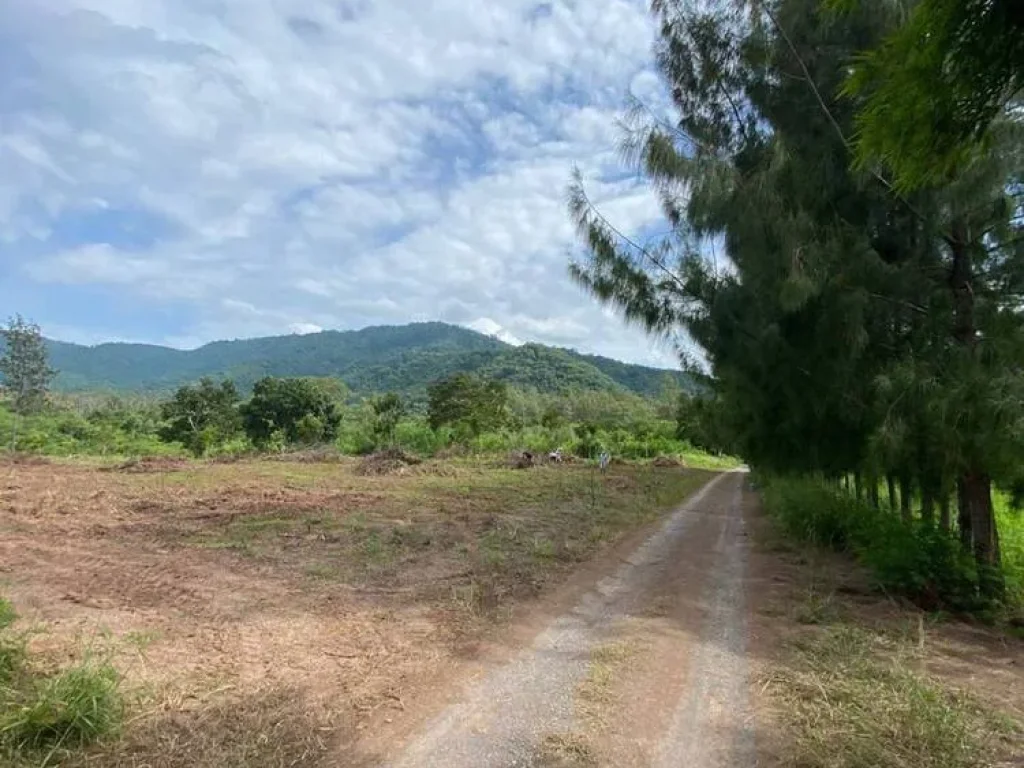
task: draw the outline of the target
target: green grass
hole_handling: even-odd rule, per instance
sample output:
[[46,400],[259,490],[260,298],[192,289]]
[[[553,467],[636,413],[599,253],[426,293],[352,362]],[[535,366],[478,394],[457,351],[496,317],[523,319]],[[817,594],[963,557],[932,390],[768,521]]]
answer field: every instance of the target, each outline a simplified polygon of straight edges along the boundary
[[900,638],[840,623],[812,630],[791,644],[789,663],[764,680],[764,689],[775,698],[785,731],[784,764],[812,768],[979,768],[989,765],[994,751],[1022,735],[1006,722],[963,693],[948,688],[918,671],[913,644]]
[[1020,607],[1024,607],[1024,511],[1010,509],[1008,496],[997,493],[994,498],[1002,558],[1008,596],[1011,602]]
[[16,754],[29,754],[62,749],[72,750],[117,733],[122,721],[122,699],[120,693],[120,676],[110,663],[87,661],[37,681],[26,690],[15,693],[0,720],[0,733],[9,750]]
[[25,651],[24,637],[13,630],[13,612],[8,602],[0,600],[0,660],[0,754],[13,766],[43,766],[55,764],[69,753],[119,733],[124,713],[119,674],[109,663],[101,659],[89,658],[53,673],[43,673]]

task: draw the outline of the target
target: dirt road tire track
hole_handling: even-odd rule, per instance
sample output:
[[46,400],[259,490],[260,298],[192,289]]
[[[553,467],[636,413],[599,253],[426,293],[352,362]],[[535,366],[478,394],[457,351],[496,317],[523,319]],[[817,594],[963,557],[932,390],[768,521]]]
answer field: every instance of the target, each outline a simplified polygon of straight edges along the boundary
[[[689,768],[755,765],[747,711],[743,588],[745,548],[742,513],[743,474],[731,473],[715,478],[677,510],[614,573],[598,582],[571,610],[553,621],[509,661],[486,671],[468,685],[459,699],[438,715],[402,749],[382,763],[395,768],[473,767],[507,768],[545,765],[540,755],[543,742],[552,735],[578,732],[585,727],[577,718],[575,692],[587,674],[592,650],[615,635],[617,628],[647,610],[653,595],[670,590],[696,590],[699,608],[688,616],[699,627],[689,627],[680,636],[672,656],[684,659],[683,684],[670,700],[651,689],[651,711],[640,716],[659,724],[660,734],[635,765]],[[710,566],[698,583],[679,583],[677,564],[700,560]],[[691,537],[693,528],[700,528],[701,536]]]

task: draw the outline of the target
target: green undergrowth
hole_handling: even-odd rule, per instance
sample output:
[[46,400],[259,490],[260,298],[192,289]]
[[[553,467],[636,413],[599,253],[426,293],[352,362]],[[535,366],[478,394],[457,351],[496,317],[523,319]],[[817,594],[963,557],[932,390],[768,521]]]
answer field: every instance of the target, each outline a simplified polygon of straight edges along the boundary
[[162,442],[155,433],[157,422],[151,414],[144,412],[95,411],[86,414],[55,407],[36,414],[18,416],[5,407],[0,407],[0,447],[17,452],[61,457],[80,456],[131,456],[182,455],[183,451],[179,445]]
[[1024,513],[1011,508],[1008,495],[997,493],[994,499],[997,523],[999,533],[1004,575],[1008,594],[1016,597],[1017,604],[1024,607]]
[[7,601],[0,599],[0,758],[13,767],[58,765],[67,755],[120,732],[124,709],[119,675],[110,663],[102,659],[89,657],[57,671],[49,671],[27,652],[25,634],[16,630],[14,610]]
[[[865,565],[879,587],[889,592],[904,595],[926,608],[989,612],[994,606],[980,596],[978,572],[973,560],[950,533],[916,519],[908,524],[890,511],[873,507],[810,478],[767,478],[763,484],[765,508],[783,533],[795,540],[853,554]],[[1006,585],[1006,604],[1014,608],[1024,603],[1024,519],[1007,508],[1004,501],[1000,513],[1000,530],[1003,540],[1003,568]]]

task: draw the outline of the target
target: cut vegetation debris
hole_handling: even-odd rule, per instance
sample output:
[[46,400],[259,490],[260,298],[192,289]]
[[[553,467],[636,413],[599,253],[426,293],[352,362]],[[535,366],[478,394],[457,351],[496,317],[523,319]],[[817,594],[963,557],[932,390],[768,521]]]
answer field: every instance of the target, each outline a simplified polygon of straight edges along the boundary
[[369,455],[360,462],[356,470],[357,474],[367,476],[376,476],[393,474],[403,472],[409,467],[422,463],[420,459],[405,452],[398,448],[390,448]]

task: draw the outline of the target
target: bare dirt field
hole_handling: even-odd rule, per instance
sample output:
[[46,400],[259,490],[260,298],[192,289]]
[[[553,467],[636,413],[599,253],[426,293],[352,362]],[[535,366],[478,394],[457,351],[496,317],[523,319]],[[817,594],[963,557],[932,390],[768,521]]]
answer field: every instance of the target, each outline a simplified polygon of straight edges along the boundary
[[512,470],[497,463],[430,462],[376,477],[356,460],[329,463],[267,460],[229,463],[145,462],[113,467],[71,463],[11,463],[0,466],[0,590],[16,605],[24,626],[38,626],[31,646],[55,665],[86,652],[111,655],[133,700],[123,740],[75,758],[82,764],[109,766],[235,766],[354,765],[377,760],[365,744],[379,744],[381,732],[396,734],[471,661],[500,653],[505,628],[530,626],[523,618],[541,594],[553,605],[600,571],[619,549],[633,546],[652,521],[709,479],[710,474],[670,468],[615,466],[603,474],[579,465]]
[[743,473],[714,474],[667,467],[615,465],[605,474],[577,464],[514,470],[497,461],[374,464],[313,460],[214,462],[153,461],[119,465],[32,462],[0,465],[0,592],[14,602],[36,657],[55,667],[89,653],[108,658],[122,671],[130,706],[122,738],[69,756],[61,765],[125,768],[339,766],[358,768],[634,766],[864,768],[970,768],[1019,766],[1024,750],[1024,641],[976,622],[926,613],[876,590],[850,559],[795,547],[775,535]]

